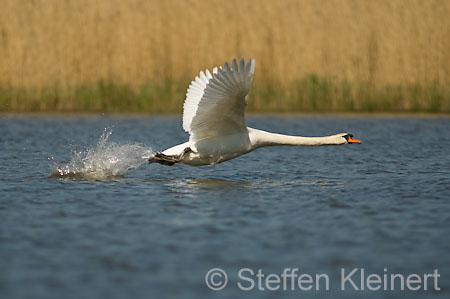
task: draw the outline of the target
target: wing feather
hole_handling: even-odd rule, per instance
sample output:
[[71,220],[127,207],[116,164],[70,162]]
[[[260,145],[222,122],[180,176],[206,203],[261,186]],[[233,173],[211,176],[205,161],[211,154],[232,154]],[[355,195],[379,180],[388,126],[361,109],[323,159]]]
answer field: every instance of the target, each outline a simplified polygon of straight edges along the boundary
[[255,67],[255,62],[253,59],[246,61],[241,59],[238,66],[237,60],[235,58],[230,65],[227,61],[223,67],[213,68],[212,75],[207,69],[205,72],[201,71],[199,75],[192,81],[187,91],[183,114],[183,127],[190,135],[190,140],[194,141],[212,137],[228,135],[246,131],[245,117],[244,115],[247,95],[253,78]]

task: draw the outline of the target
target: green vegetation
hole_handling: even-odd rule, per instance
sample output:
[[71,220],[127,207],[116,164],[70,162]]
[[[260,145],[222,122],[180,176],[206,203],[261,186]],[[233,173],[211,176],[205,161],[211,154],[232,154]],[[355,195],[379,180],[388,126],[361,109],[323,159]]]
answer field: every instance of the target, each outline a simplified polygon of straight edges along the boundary
[[[413,84],[409,85],[379,85],[368,83],[350,83],[349,81],[320,77],[313,75],[287,84],[274,83],[254,82],[249,97],[248,112],[411,112],[450,113],[450,86],[436,83],[424,85]],[[159,84],[146,83],[136,87],[125,84],[116,84],[112,82],[100,81],[94,85],[83,85],[75,87],[54,86],[50,88],[22,88],[0,87],[0,112],[90,112],[97,113],[101,112],[114,113],[181,113],[186,90],[189,84],[189,80],[166,80]]]

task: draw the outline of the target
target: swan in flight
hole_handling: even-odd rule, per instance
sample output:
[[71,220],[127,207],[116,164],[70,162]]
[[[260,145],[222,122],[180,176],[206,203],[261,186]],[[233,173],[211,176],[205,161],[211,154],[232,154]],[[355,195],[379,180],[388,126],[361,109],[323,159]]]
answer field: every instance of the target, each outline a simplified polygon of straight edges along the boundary
[[247,127],[245,120],[245,109],[249,92],[255,69],[255,60],[251,59],[246,62],[242,58],[239,63],[234,59],[231,64],[226,62],[223,67],[215,67],[211,73],[207,70],[201,72],[192,82],[187,91],[183,114],[183,129],[190,134],[188,142],[174,146],[161,152],[157,152],[154,156],[149,159],[149,163],[158,163],[171,166],[175,163],[179,163],[196,166],[217,164],[237,157],[262,147],[280,145],[316,146],[323,145],[341,145],[351,143],[361,143],[352,134],[344,133],[322,137],[302,137],[277,134]]

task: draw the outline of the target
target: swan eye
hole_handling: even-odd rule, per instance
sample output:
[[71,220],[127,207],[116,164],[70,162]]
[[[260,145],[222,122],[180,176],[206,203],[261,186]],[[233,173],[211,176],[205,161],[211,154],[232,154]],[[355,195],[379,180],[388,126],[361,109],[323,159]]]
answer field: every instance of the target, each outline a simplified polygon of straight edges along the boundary
[[343,136],[348,142],[349,138],[353,138],[353,134],[347,134]]

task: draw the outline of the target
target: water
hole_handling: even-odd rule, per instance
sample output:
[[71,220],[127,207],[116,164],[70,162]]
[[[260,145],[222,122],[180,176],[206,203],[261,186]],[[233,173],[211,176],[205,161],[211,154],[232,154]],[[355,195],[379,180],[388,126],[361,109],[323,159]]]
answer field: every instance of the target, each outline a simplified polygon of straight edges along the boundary
[[[336,117],[249,117],[248,126],[281,133],[304,135],[324,135],[341,132],[351,133],[364,144],[329,147],[275,147],[262,149],[219,165],[202,167],[149,165],[144,160],[151,153],[185,141],[188,136],[181,130],[181,117],[14,116],[0,116],[0,298],[228,298],[232,297],[267,298],[387,298],[449,298],[450,286],[450,118]],[[354,291],[348,283],[344,291],[340,290],[341,268],[348,272],[363,267],[367,274],[401,273],[406,276],[412,273],[422,275],[438,269],[440,291],[434,291],[431,279],[427,291]],[[285,268],[299,268],[299,272],[313,275],[325,273],[329,276],[329,292],[322,283],[319,291],[284,290],[240,290],[237,283],[249,287],[249,282],[238,277],[238,271],[243,268],[280,275]],[[205,274],[216,266],[228,272],[228,285],[220,291],[209,290],[205,283]],[[352,277],[358,284],[359,274]]]
[[107,142],[112,133],[112,130],[105,129],[98,142],[95,148],[89,148],[84,151],[79,151],[74,153],[74,157],[66,164],[60,164],[54,160],[51,177],[56,178],[67,178],[93,180],[98,180],[113,179],[117,177],[122,177],[128,170],[137,168],[148,161],[150,157],[152,157],[154,153],[151,148],[146,148],[139,144],[118,144],[114,142]]

